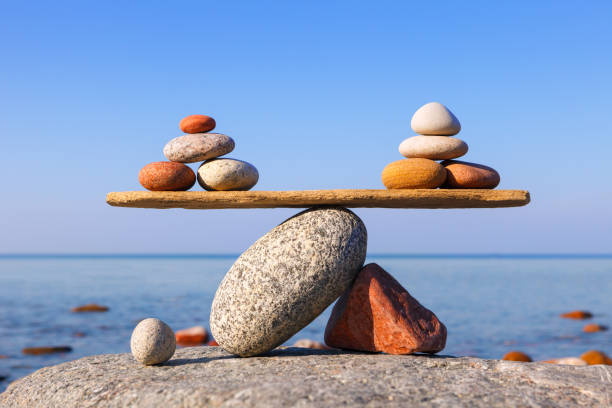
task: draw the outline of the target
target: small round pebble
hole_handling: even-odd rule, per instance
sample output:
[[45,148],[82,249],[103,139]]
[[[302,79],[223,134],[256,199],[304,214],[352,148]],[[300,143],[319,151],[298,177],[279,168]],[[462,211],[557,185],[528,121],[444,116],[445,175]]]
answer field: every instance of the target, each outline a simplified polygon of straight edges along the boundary
[[175,335],[171,328],[164,322],[156,318],[148,318],[141,321],[135,328],[132,334],[130,344],[132,354],[136,360],[145,365],[153,365],[162,363],[169,360],[174,354],[176,347]]
[[192,169],[182,163],[172,162],[153,162],[142,168],[139,173],[139,181],[144,188],[153,191],[184,191],[189,189],[195,184],[196,178],[195,174]]
[[448,174],[446,181],[442,187],[443,188],[494,189],[500,182],[500,174],[494,169],[484,165],[456,160],[446,160],[441,163],[446,169]]
[[209,132],[215,128],[216,124],[215,120],[213,118],[206,115],[197,114],[195,115],[191,115],[184,118],[180,121],[179,126],[182,131],[188,134]]
[[419,108],[412,117],[411,124],[412,129],[417,133],[423,135],[432,135],[451,136],[457,134],[462,129],[459,121],[456,117],[447,107],[440,103],[436,102],[431,102]]
[[188,163],[198,162],[218,157],[229,153],[235,148],[235,143],[233,139],[227,135],[216,133],[199,133],[180,136],[173,139],[166,144],[163,150],[164,155],[171,161],[175,162]]
[[205,162],[199,167],[197,177],[198,182],[205,190],[214,191],[245,191],[251,189],[257,182],[259,178],[259,174],[256,168],[251,164],[247,162],[239,160],[227,158],[209,160]]
[[399,146],[399,151],[405,158],[423,158],[433,160],[444,160],[457,158],[464,155],[468,150],[468,145],[463,141],[454,137],[444,136],[418,135],[405,139]]

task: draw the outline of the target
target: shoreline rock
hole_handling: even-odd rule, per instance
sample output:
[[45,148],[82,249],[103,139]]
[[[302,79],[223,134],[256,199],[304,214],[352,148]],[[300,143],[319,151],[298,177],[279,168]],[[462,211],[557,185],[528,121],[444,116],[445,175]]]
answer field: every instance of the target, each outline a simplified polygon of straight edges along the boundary
[[186,408],[214,406],[258,406],[275,407],[298,406],[314,407],[329,406],[377,406],[404,407],[409,406],[470,407],[544,406],[567,407],[583,406],[604,407],[612,398],[612,366],[582,367],[536,363],[523,363],[463,357],[412,355],[388,355],[293,348],[277,349],[264,356],[245,359],[234,357],[217,347],[194,347],[177,350],[173,359],[159,366],[146,367],[135,361],[130,354],[97,355],[41,369],[12,383],[0,397],[0,406],[5,408],[42,407],[57,407],[68,408],[90,406],[109,408],[130,406],[155,408],[179,406]]

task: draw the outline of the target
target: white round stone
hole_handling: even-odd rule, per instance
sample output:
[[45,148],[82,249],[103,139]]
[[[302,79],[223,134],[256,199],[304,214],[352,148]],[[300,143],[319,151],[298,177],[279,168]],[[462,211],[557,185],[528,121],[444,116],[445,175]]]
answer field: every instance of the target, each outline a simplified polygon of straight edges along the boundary
[[457,134],[462,129],[459,121],[451,111],[445,106],[437,102],[432,102],[424,105],[416,111],[411,120],[411,127],[416,133],[424,135],[432,135],[449,136]]
[[208,160],[199,167],[197,177],[198,182],[205,190],[222,191],[245,191],[250,189],[257,183],[259,176],[257,169],[249,163],[240,160],[225,158]]
[[171,328],[161,320],[154,318],[148,318],[141,321],[135,328],[132,334],[130,344],[132,354],[136,360],[146,365],[150,365],[159,364],[169,360],[174,354],[176,347],[176,342],[175,335]]
[[463,141],[455,137],[441,136],[425,136],[419,135],[405,139],[399,146],[399,151],[405,158],[424,158],[434,160],[446,160],[460,157],[467,153],[468,149],[468,145]]

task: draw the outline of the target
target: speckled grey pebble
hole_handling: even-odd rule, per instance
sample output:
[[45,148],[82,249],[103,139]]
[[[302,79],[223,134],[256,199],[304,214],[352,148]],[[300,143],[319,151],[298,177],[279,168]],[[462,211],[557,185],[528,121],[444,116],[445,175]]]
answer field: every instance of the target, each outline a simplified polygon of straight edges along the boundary
[[226,135],[218,133],[197,133],[193,134],[188,134],[174,138],[166,144],[163,150],[164,155],[171,161],[186,163],[191,163],[210,159],[230,153],[234,149],[235,144],[232,138]]
[[199,167],[197,174],[197,178],[198,182],[204,189],[212,191],[245,191],[251,189],[257,182],[259,178],[259,174],[256,168],[251,164],[247,162],[239,160],[226,158],[208,160]]
[[175,335],[171,328],[161,320],[154,318],[148,318],[143,320],[137,325],[132,334],[130,344],[132,354],[136,360],[146,365],[150,365],[159,364],[169,360],[174,354],[176,347],[176,342]]
[[322,312],[349,287],[362,266],[366,257],[367,232],[364,224],[355,214],[345,208],[315,208],[300,213],[276,227],[259,239],[237,259],[222,281],[215,295],[211,309],[210,326],[214,339],[228,352],[242,356],[252,356],[264,353],[283,343],[308,324]]

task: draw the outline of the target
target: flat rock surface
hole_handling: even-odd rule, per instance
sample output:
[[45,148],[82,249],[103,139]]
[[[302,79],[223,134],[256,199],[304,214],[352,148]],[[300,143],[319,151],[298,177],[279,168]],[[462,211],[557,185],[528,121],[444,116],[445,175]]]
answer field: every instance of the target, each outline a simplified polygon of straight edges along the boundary
[[166,192],[140,191],[112,192],[107,194],[106,200],[109,205],[122,207],[167,209],[172,208],[200,209],[251,208],[307,208],[315,206],[340,206],[350,208],[483,208],[524,206],[530,202],[529,192],[522,190],[494,190],[470,189],[452,190],[422,189],[371,190],[367,189],[338,189],[334,190],[273,191],[179,191]]
[[277,349],[264,357],[240,358],[229,355],[218,347],[192,347],[178,350],[173,359],[161,366],[142,366],[128,354],[92,356],[40,370],[11,384],[0,397],[0,407],[198,407],[202,406],[223,407],[254,406],[276,407],[295,406],[370,406],[504,407],[509,406],[573,407],[578,406],[609,407],[612,402],[612,366],[581,367],[462,358],[408,355],[365,354],[295,348]]

